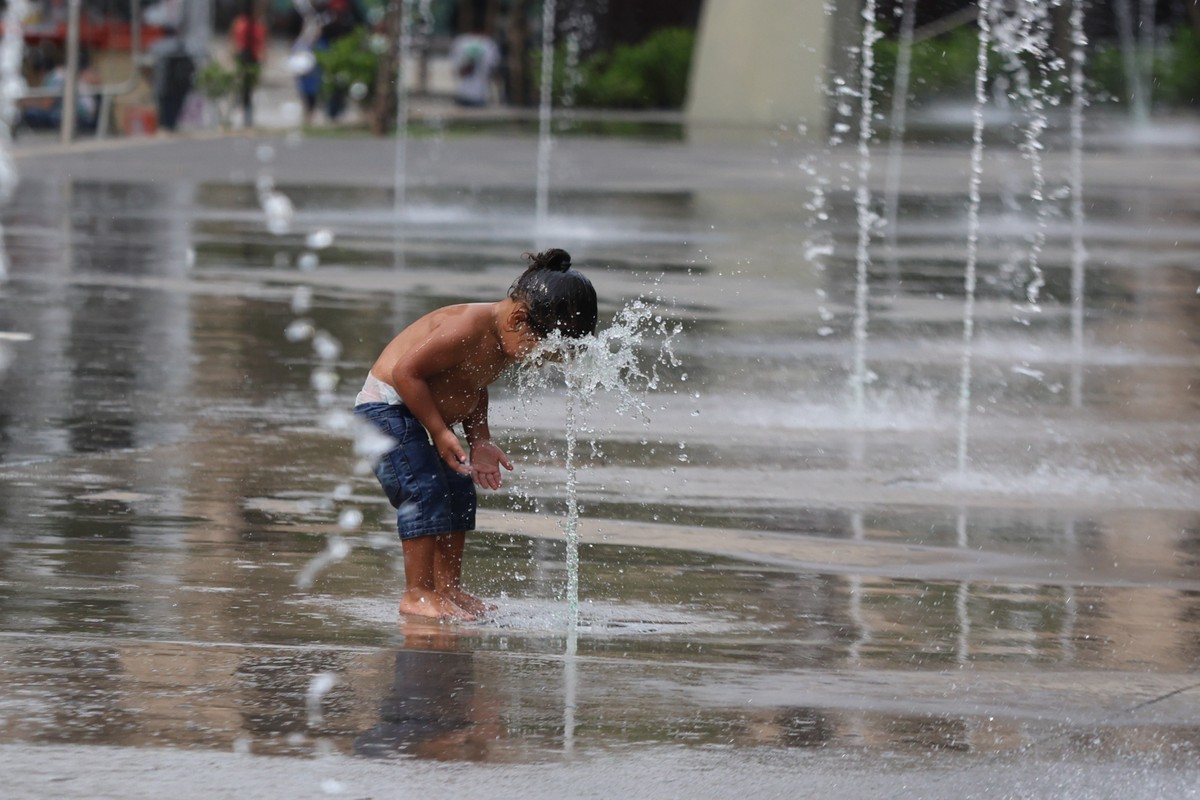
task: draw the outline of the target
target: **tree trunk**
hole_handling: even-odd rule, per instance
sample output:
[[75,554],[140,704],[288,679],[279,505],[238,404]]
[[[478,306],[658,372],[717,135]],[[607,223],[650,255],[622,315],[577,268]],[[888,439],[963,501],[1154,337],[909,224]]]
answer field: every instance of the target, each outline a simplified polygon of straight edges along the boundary
[[385,136],[391,133],[395,127],[398,100],[399,44],[402,16],[406,0],[389,0],[385,12],[383,33],[387,41],[387,48],[380,54],[375,81],[376,88],[373,112],[371,118],[371,132],[377,136]]
[[1187,7],[1189,16],[1193,27],[1198,36],[1200,36],[1200,0],[1185,0]]

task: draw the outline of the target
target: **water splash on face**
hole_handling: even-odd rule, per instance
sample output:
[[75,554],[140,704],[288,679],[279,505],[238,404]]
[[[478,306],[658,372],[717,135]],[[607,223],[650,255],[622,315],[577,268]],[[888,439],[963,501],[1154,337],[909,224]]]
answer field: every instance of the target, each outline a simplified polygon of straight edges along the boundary
[[645,300],[639,299],[628,304],[616,314],[610,326],[591,337],[572,339],[555,332],[543,341],[540,348],[531,355],[518,377],[520,396],[526,400],[560,379],[566,384],[566,447],[565,460],[567,513],[563,523],[567,549],[567,592],[569,634],[572,641],[578,624],[579,592],[579,509],[577,500],[578,468],[577,450],[580,432],[592,433],[592,452],[599,450],[589,415],[601,397],[616,397],[615,412],[623,416],[634,416],[647,425],[650,420],[648,395],[660,387],[662,381],[661,368],[680,366],[672,345],[682,331],[682,325],[664,316],[660,309]]

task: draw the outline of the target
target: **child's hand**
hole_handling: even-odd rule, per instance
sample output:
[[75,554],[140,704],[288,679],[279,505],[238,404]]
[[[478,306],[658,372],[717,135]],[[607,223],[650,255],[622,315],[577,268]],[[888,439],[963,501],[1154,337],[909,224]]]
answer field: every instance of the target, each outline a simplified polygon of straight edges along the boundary
[[513,471],[513,466],[502,451],[489,440],[483,440],[475,443],[471,449],[471,473],[476,484],[482,488],[497,490],[501,484],[501,477],[500,466]]
[[438,437],[436,444],[439,453],[445,462],[457,473],[464,476],[471,476],[472,472],[466,455],[463,451],[456,435],[452,431],[448,431],[443,435]]

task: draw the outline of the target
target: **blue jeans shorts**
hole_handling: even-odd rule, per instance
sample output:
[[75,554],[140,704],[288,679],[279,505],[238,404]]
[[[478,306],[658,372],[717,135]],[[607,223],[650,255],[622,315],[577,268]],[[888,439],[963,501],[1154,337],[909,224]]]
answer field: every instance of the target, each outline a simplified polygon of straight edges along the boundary
[[472,479],[455,473],[442,460],[425,428],[406,406],[383,403],[365,403],[354,407],[355,414],[371,423],[397,442],[396,446],[382,456],[375,468],[376,475],[397,515],[397,526],[400,540],[452,532],[474,530],[476,526],[476,492]]

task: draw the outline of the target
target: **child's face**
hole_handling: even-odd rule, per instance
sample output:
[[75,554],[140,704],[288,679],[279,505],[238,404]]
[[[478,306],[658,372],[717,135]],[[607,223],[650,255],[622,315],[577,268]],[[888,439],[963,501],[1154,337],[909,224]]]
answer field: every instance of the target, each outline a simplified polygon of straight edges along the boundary
[[504,327],[501,332],[501,348],[508,358],[516,360],[524,360],[537,350],[541,345],[542,339],[531,330],[522,308],[510,318],[510,324]]

